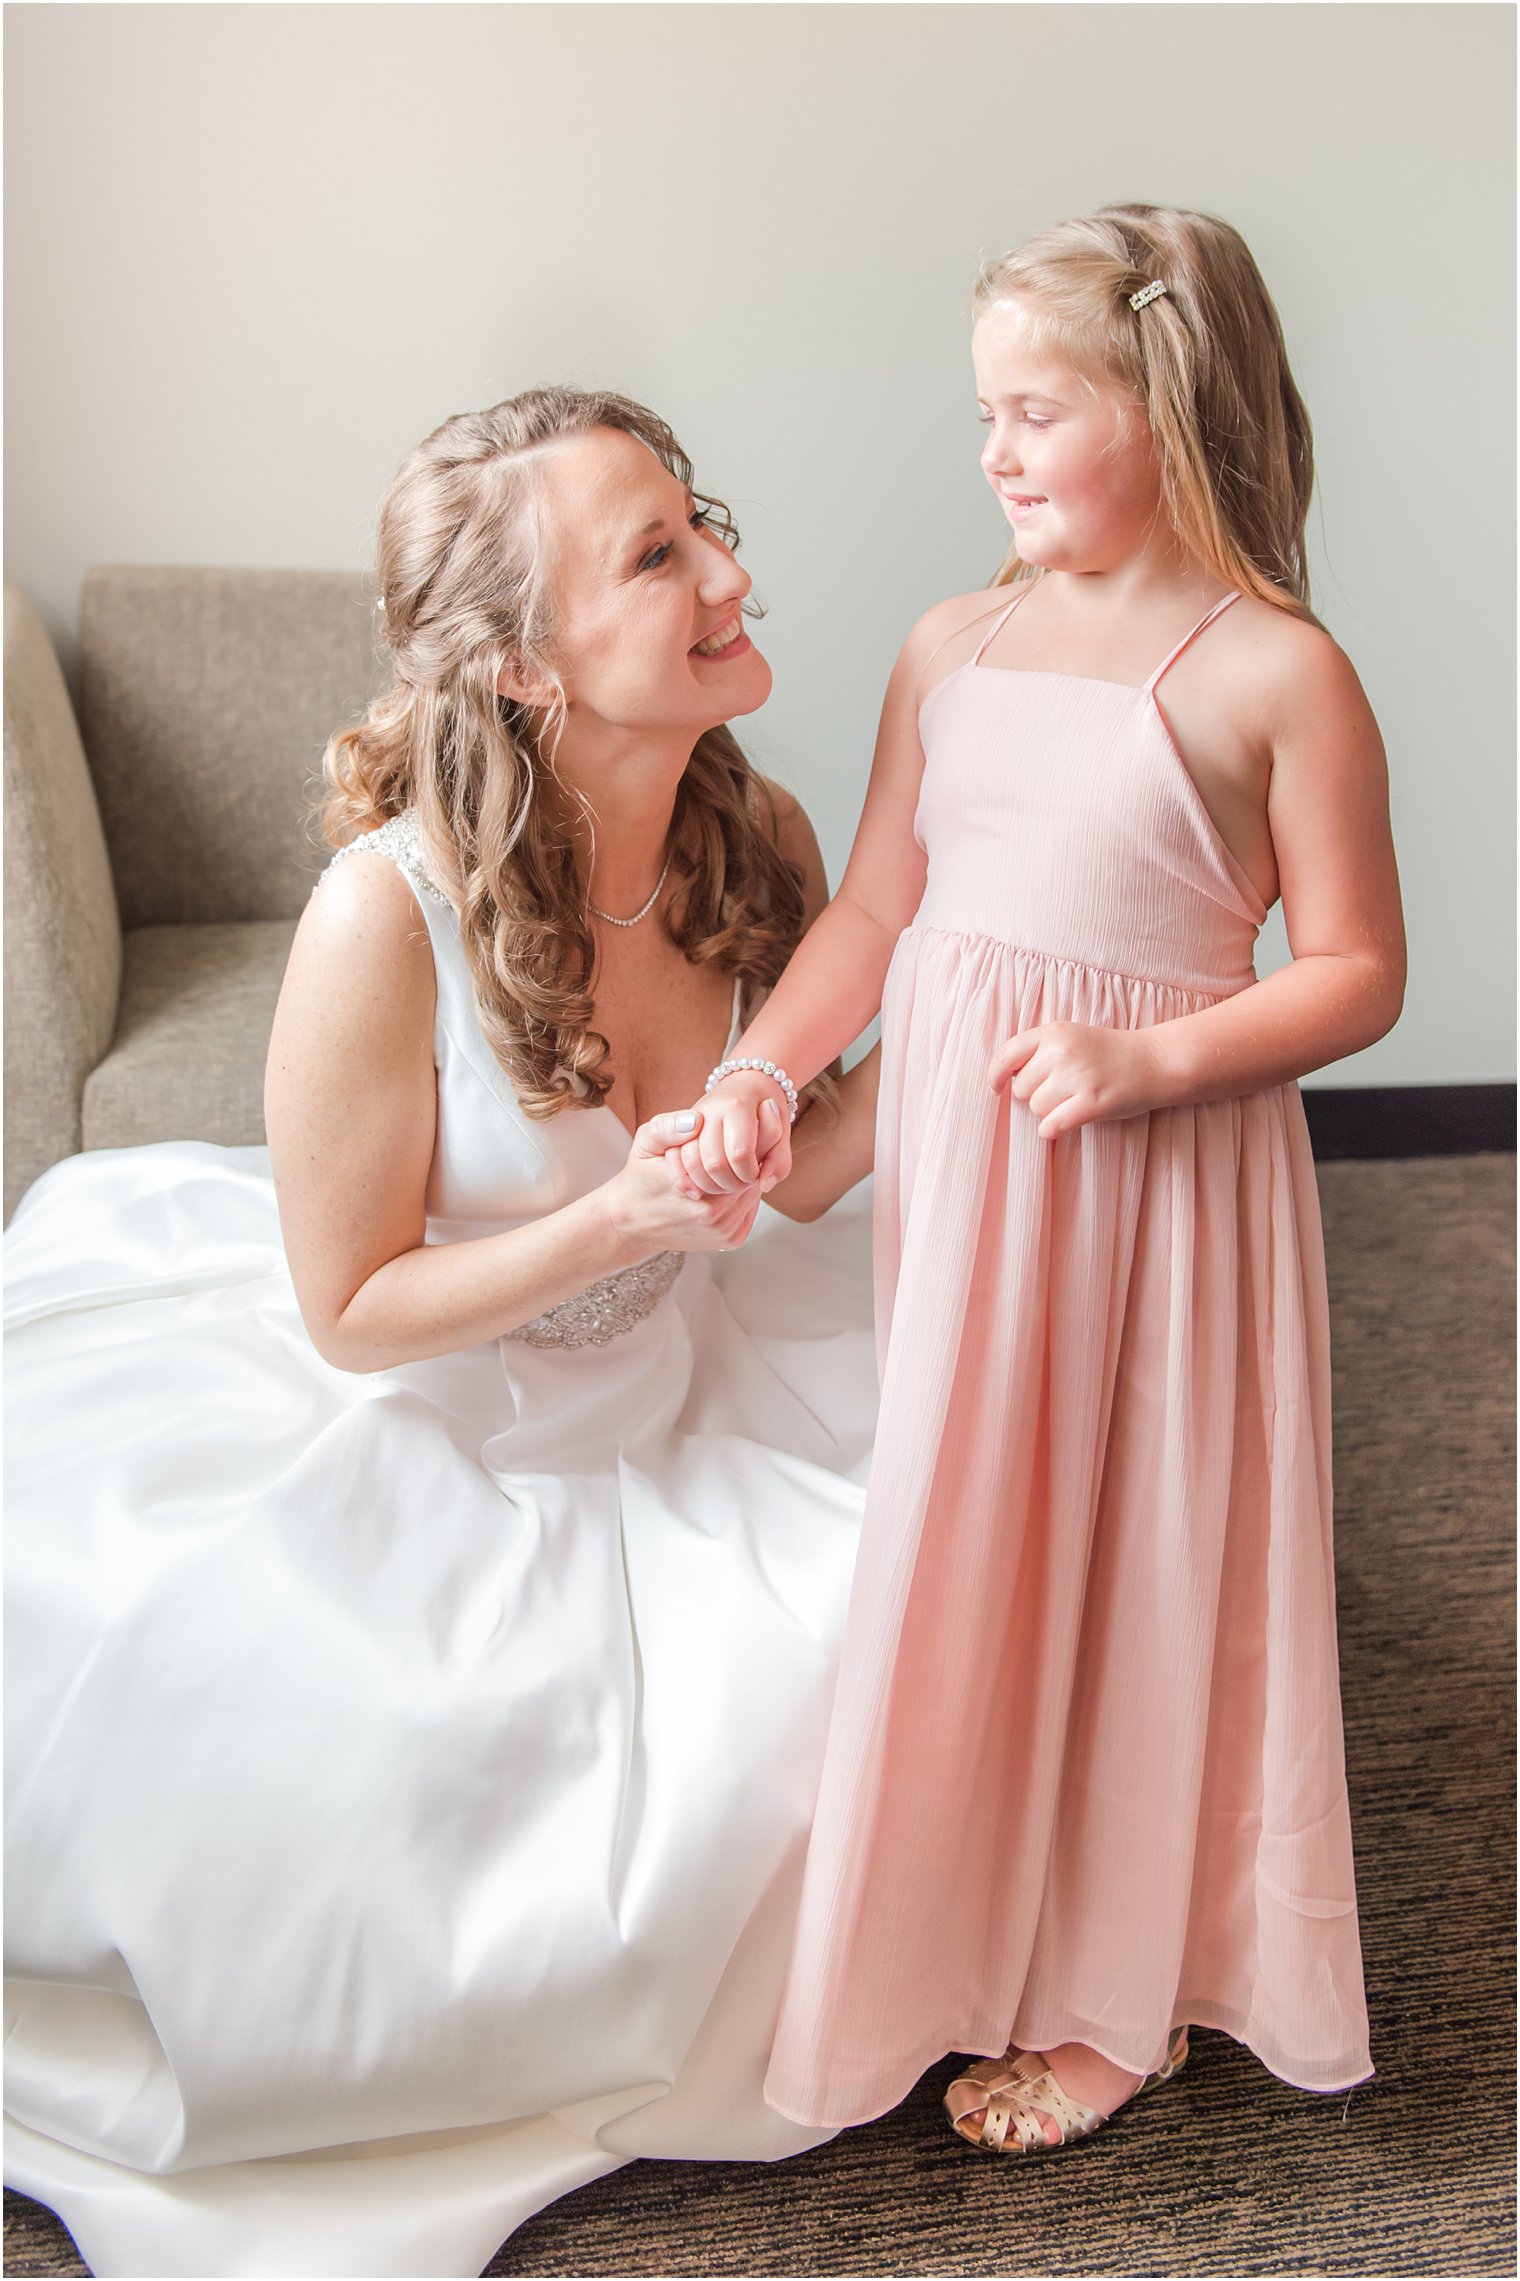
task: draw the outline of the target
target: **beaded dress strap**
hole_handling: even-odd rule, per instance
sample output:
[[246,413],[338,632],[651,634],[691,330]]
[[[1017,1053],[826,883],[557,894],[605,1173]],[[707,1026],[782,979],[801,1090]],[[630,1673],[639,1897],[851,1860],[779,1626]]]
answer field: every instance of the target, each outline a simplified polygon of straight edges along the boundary
[[387,857],[401,870],[416,889],[447,908],[447,900],[427,869],[419,821],[414,810],[408,809],[371,832],[357,837],[335,852],[323,873],[322,878],[346,857],[358,852],[376,853]]

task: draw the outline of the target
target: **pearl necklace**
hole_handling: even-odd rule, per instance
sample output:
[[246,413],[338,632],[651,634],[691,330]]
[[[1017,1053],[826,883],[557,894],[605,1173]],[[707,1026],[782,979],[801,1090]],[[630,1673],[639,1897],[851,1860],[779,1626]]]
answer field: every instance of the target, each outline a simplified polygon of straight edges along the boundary
[[598,918],[612,925],[625,928],[634,926],[648,914],[656,902],[665,883],[670,866],[670,859],[668,855],[655,888],[644,905],[631,918],[619,918],[605,912],[588,899],[588,909]]

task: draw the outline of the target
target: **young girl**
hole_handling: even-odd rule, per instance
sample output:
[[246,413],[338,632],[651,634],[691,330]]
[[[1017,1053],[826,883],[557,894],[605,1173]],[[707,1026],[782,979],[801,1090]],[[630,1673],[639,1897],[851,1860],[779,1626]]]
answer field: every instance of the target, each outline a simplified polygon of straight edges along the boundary
[[[683,1165],[698,1191],[786,1173],[787,1088],[812,1076],[882,1008],[884,1044],[876,1211],[882,1417],[818,1816],[766,2096],[789,2117],[842,2126],[879,2114],[947,2048],[997,2055],[952,2083],[946,2108],[972,2144],[1018,2154],[1082,2137],[1185,2057],[1188,2022],[1230,2032],[1289,2083],[1328,2092],[1370,2073],[1338,1697],[1332,1564],[1328,1317],[1315,1177],[1296,1077],[1382,1037],[1399,1014],[1405,957],[1380,737],[1351,665],[1310,613],[1302,541],[1312,482],[1311,434],[1267,291],[1239,234],[1206,215],[1128,205],[1053,229],[989,268],[978,285],[973,350],[989,480],[1015,533],[997,609],[979,592],[937,606],[912,631],[891,679],[864,817],[841,889],[712,1085]],[[1280,893],[1294,963],[1257,982],[1253,938]]]

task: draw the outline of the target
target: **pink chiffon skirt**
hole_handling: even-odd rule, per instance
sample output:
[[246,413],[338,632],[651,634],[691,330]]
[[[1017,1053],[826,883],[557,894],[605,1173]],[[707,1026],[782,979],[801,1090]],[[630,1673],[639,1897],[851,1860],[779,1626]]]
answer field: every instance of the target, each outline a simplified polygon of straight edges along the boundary
[[1135,2073],[1153,2068],[1175,2023],[1224,2029],[1293,2085],[1338,2090],[1370,2074],[1342,1741],[1332,1558],[1328,1317],[1315,1175],[1297,1086],[1039,1137],[1031,1112],[986,1084],[993,1050],[1018,1029],[1063,1019],[1130,1029],[1198,1010],[1218,994],[1090,967],[930,923],[900,941],[886,991],[876,1239],[883,1401],[865,1527],[793,1957],[765,2095],[785,2115],[820,2126],[858,2123],[893,2105],[946,2050],[988,2054],[1079,2039]]

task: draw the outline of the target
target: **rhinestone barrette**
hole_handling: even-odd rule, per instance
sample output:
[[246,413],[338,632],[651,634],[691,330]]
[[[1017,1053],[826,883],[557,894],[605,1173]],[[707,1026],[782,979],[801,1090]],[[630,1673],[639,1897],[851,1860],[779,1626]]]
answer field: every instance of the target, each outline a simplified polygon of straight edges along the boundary
[[1129,302],[1132,310],[1139,311],[1155,300],[1167,294],[1168,288],[1164,281],[1154,279],[1142,289],[1129,295]]

